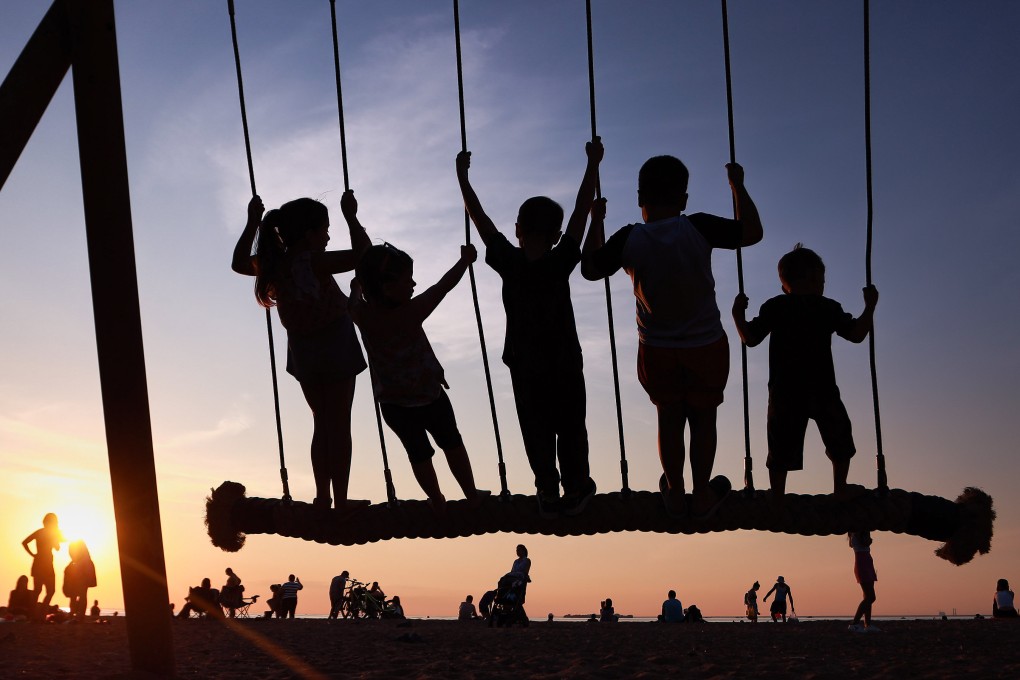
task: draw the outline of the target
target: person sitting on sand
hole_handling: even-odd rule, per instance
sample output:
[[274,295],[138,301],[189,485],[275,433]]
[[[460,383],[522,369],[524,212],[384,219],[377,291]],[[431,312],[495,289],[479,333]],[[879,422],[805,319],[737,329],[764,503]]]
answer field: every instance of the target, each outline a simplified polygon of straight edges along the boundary
[[405,619],[406,617],[399,596],[395,595],[389,603],[389,610],[390,614],[386,617],[388,618]]
[[222,617],[222,611],[218,605],[219,591],[211,587],[211,578],[204,578],[200,586],[189,588],[189,593],[186,599],[186,603],[178,614],[178,618],[188,619],[193,611],[201,616]]
[[613,623],[618,622],[619,617],[616,615],[614,606],[611,598],[608,598],[601,603],[600,616],[600,622],[604,623],[608,622]]
[[[876,599],[874,583],[878,579],[870,552],[870,547],[872,543],[870,532],[849,532],[848,537],[849,545],[853,549],[855,557],[854,572],[856,578],[862,589],[863,598],[857,609],[853,622],[848,628],[853,632],[879,632],[880,629],[872,625],[872,606]],[[863,616],[863,625],[860,623]]]
[[22,575],[17,578],[15,589],[10,592],[8,603],[8,614],[15,616],[22,616],[30,618],[33,614],[36,603],[36,593],[28,588],[28,576]]
[[993,606],[992,613],[994,618],[1014,618],[1019,616],[1014,604],[1014,593],[1009,588],[1008,580],[1004,579],[997,580],[996,592],[993,601]]
[[791,607],[795,606],[791,588],[786,584],[783,576],[778,576],[777,581],[764,597],[762,602],[767,602],[770,596],[775,592],[775,598],[770,608],[770,612],[773,622],[777,622],[781,618],[785,624],[787,621],[787,612],[786,599],[789,598]]
[[98,619],[101,615],[101,611],[98,602],[98,600],[94,600],[94,602],[90,610],[90,617],[94,619]]
[[461,603],[459,607],[458,620],[464,621],[465,620],[473,620],[479,618],[477,611],[473,602],[473,596],[469,594],[466,597],[465,601]]
[[755,581],[750,589],[744,594],[744,603],[746,610],[746,617],[754,623],[757,623],[759,612],[757,600],[757,593],[760,587],[759,581]]
[[685,621],[688,623],[705,623],[703,615],[699,608],[695,604],[691,604],[685,611]]
[[667,598],[662,605],[662,621],[669,623],[674,622],[679,623],[684,621],[684,613],[681,601],[677,599],[675,590],[669,590]]

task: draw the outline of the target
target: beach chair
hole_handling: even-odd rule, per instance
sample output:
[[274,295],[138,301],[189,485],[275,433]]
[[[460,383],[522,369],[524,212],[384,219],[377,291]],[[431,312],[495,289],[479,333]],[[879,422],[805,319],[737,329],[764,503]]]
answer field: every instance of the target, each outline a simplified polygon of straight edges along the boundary
[[240,602],[240,606],[236,607],[235,612],[237,618],[249,619],[251,616],[249,610],[251,606],[256,604],[259,597],[258,593],[250,598],[241,598]]

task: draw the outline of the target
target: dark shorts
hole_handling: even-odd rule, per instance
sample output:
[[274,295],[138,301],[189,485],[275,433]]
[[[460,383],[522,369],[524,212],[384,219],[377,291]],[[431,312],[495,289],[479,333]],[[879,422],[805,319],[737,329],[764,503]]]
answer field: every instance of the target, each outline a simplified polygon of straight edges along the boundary
[[823,401],[805,403],[790,399],[776,397],[770,394],[767,419],[768,457],[766,465],[769,469],[791,471],[803,469],[803,456],[804,442],[808,419],[814,420],[826,449],[826,456],[833,461],[846,461],[851,459],[856,451],[852,434],[852,425],[844,405],[838,396]]
[[287,359],[286,370],[301,383],[318,384],[327,384],[349,379],[364,370],[367,366],[350,317],[344,315],[328,326],[308,334],[288,334]]
[[858,583],[873,583],[878,580],[874,566],[873,559],[870,552],[855,552],[854,574]]
[[701,347],[687,348],[670,348],[649,346],[643,343],[639,344],[638,359],[638,379],[654,405],[677,404],[686,404],[698,408],[718,407],[722,402],[729,371],[729,349],[727,337],[723,335],[719,340]]
[[450,400],[444,390],[434,402],[423,406],[404,406],[382,403],[380,407],[384,419],[402,443],[412,463],[422,462],[430,459],[435,451],[429,441],[427,434],[431,434],[438,447],[444,451],[463,445],[463,440],[459,432]]
[[774,600],[770,607],[770,614],[781,614],[785,616],[787,612],[786,600],[780,600],[776,599],[778,600]]

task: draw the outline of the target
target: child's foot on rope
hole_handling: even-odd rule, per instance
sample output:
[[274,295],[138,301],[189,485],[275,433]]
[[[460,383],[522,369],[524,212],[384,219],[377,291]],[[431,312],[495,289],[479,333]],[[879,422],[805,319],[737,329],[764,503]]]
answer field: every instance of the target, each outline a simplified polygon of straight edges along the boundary
[[317,497],[313,499],[312,504],[313,508],[317,510],[327,510],[331,508],[332,504],[332,499],[327,496],[325,497]]
[[699,520],[707,520],[712,518],[727,498],[731,490],[731,484],[725,476],[720,475],[711,479],[707,489],[694,492],[692,507],[694,519]]
[[559,518],[561,511],[561,500],[558,495],[558,489],[557,492],[549,492],[539,491],[536,496],[539,508],[539,515],[545,519],[550,519]]
[[466,497],[467,503],[467,507],[472,510],[479,508],[484,503],[487,498],[491,497],[492,492],[489,490],[475,489],[473,495]]
[[576,516],[583,512],[591,498],[595,495],[597,488],[594,480],[589,477],[580,489],[567,493],[562,497],[561,504],[561,510],[564,515],[569,516]]
[[426,501],[432,510],[436,517],[441,519],[446,517],[446,497],[440,494],[439,496],[427,498]]
[[661,474],[659,481],[659,490],[662,497],[667,514],[674,519],[685,519],[687,516],[687,506],[684,489],[683,488],[671,489],[668,484],[665,474]]
[[834,499],[840,502],[845,502],[868,495],[870,492],[867,488],[861,485],[848,483],[839,488],[835,489],[833,495]]
[[338,503],[336,506],[336,510],[345,515],[353,513],[371,506],[371,501],[364,499],[347,499],[342,503]]

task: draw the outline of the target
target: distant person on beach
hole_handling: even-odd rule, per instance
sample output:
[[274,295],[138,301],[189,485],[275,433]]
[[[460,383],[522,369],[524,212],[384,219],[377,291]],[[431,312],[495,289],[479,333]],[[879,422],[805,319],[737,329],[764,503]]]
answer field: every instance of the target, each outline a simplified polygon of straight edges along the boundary
[[345,512],[369,505],[367,501],[348,500],[348,487],[352,455],[351,416],[356,376],[367,367],[348,310],[348,300],[332,275],[353,270],[363,252],[370,246],[370,239],[356,217],[357,203],[349,189],[341,198],[341,209],[348,223],[352,250],[327,251],[330,224],[327,206],[309,198],[298,198],[265,215],[262,200],[256,195],[249,202],[247,223],[233,251],[232,268],[237,273],[255,277],[255,292],[258,302],[266,308],[277,306],[281,322],[288,332],[286,371],[297,379],[313,416],[311,457],[316,496],[312,504],[319,509],[333,507]]
[[90,617],[94,619],[98,619],[101,615],[101,611],[97,600],[93,600],[95,601],[90,609]]
[[588,435],[586,425],[586,394],[582,356],[570,294],[569,277],[580,261],[580,246],[595,195],[599,164],[605,154],[600,138],[586,144],[587,165],[564,233],[562,207],[546,196],[530,197],[520,206],[515,227],[516,247],[501,233],[484,210],[469,180],[470,152],[462,151],[456,158],[457,174],[466,209],[486,248],[485,261],[501,277],[506,329],[502,360],[509,369],[524,446],[534,476],[539,514],[545,518],[582,513],[597,488],[590,475]]
[[329,588],[330,611],[327,619],[336,620],[341,611],[344,602],[346,585],[349,578],[349,572],[345,570],[331,580]]
[[527,586],[531,581],[530,575],[531,563],[526,546],[519,544],[516,549],[517,558],[514,561],[510,573],[517,574],[521,576],[524,582],[521,589],[521,598],[519,604],[523,605],[525,601]]
[[672,623],[679,623],[684,621],[684,610],[681,602],[677,597],[675,590],[669,590],[667,598],[663,603],[661,616],[663,622]]
[[203,578],[200,586],[189,588],[189,593],[183,606],[177,616],[183,619],[189,619],[192,612],[210,617],[218,618],[222,617],[222,611],[218,605],[219,591],[211,586],[211,579]]
[[754,623],[758,622],[759,611],[757,599],[757,595],[760,585],[758,581],[755,581],[750,589],[744,594],[744,602],[747,618]]
[[[60,530],[57,516],[53,513],[47,513],[43,519],[43,527],[35,531],[22,541],[22,546],[33,558],[31,570],[35,600],[39,602],[39,594],[45,589],[45,594],[40,604],[44,608],[48,607],[55,593],[55,573],[53,563],[53,551],[58,551],[64,539]],[[35,553],[27,545],[35,541]]]
[[705,623],[704,618],[702,613],[696,604],[691,604],[685,611],[685,621],[688,623]]
[[458,620],[464,621],[465,620],[473,620],[479,618],[477,611],[473,602],[473,596],[469,594],[466,596],[465,601],[459,605]]
[[356,278],[351,285],[350,314],[360,329],[371,362],[373,386],[385,421],[401,441],[409,458],[413,473],[435,514],[444,516],[446,499],[441,490],[432,459],[435,451],[429,440],[429,433],[444,454],[451,471],[471,508],[477,508],[491,492],[476,488],[470,461],[447,391],[449,387],[444,371],[423,329],[423,324],[458,283],[477,256],[473,245],[461,246],[459,259],[438,282],[414,297],[413,260],[409,255],[389,244],[370,246],[357,264]]
[[282,595],[281,584],[270,584],[270,596],[266,601],[266,605],[270,608],[264,614],[264,618],[282,618]]
[[794,608],[794,601],[791,588],[786,584],[783,576],[778,576],[777,581],[763,598],[763,602],[767,602],[770,596],[775,592],[775,597],[770,608],[770,614],[773,622],[777,622],[781,618],[785,624],[787,621],[787,598],[789,598],[790,606]]
[[391,614],[389,618],[404,619],[406,618],[405,613],[398,595],[394,595],[390,603],[390,608]]
[[992,614],[994,618],[1015,618],[1019,615],[1014,604],[1014,592],[1010,590],[1008,580],[1004,579],[998,579],[996,587],[996,591],[993,600]]
[[831,347],[832,333],[856,344],[862,342],[872,330],[874,312],[878,299],[878,291],[872,284],[863,289],[864,310],[858,319],[844,311],[839,303],[824,296],[825,264],[815,252],[798,244],[778,261],[778,271],[784,294],[765,301],[757,317],[748,322],[745,317],[749,299],[742,293],[735,297],[732,312],[738,333],[748,347],[754,347],[771,334],[769,349],[769,397],[767,423],[768,451],[767,461],[773,502],[782,506],[788,472],[803,469],[804,440],[808,419],[814,420],[833,466],[833,494],[837,500],[848,500],[865,493],[864,487],[847,483],[850,462],[856,451],[850,420],[836,384]]
[[28,588],[28,576],[22,575],[17,578],[15,590],[10,591],[7,608],[10,615],[15,616],[23,616],[27,618],[32,618],[36,607],[36,593],[32,590]]
[[65,569],[62,588],[64,595],[70,599],[69,609],[71,616],[79,620],[84,620],[86,611],[88,588],[97,586],[96,569],[84,540],[79,540],[70,544],[69,549],[71,561]]
[[[603,220],[593,219],[582,253],[582,275],[590,281],[605,278],[622,268],[631,276],[636,300],[639,343],[637,363],[639,379],[657,411],[659,456],[663,471],[659,486],[668,513],[674,517],[711,518],[730,491],[730,482],[723,476],[711,479],[717,444],[716,418],[729,374],[729,347],[716,301],[711,262],[713,248],[736,249],[760,242],[763,232],[757,209],[745,188],[743,167],[732,162],[726,166],[738,219],[729,219],[702,213],[685,215],[689,174],[683,162],[672,156],[656,156],[645,162],[638,175],[638,201],[644,223],[625,226],[605,241]],[[685,455],[685,427],[690,424],[690,454],[693,492],[691,509],[686,506],[684,477]]]
[[[872,605],[876,601],[875,584],[877,576],[870,550],[873,541],[869,531],[862,532],[848,532],[848,539],[849,545],[854,552],[854,573],[857,581],[861,586],[863,598],[857,609],[852,623],[848,629],[853,632],[879,632],[880,629],[872,625]],[[861,623],[863,617],[863,626]]]
[[618,622],[619,618],[616,614],[612,599],[610,598],[605,598],[607,599],[601,602],[600,615],[599,621],[602,623],[614,623]]
[[243,602],[243,593],[244,589],[240,577],[233,572],[232,568],[229,567],[224,570],[227,577],[225,584],[221,589],[219,603],[228,610],[230,618],[236,617],[236,610],[242,606]]
[[280,585],[280,607],[279,618],[287,618],[294,619],[298,602],[298,591],[303,589],[303,586],[298,578],[293,574],[288,575],[288,581]]

